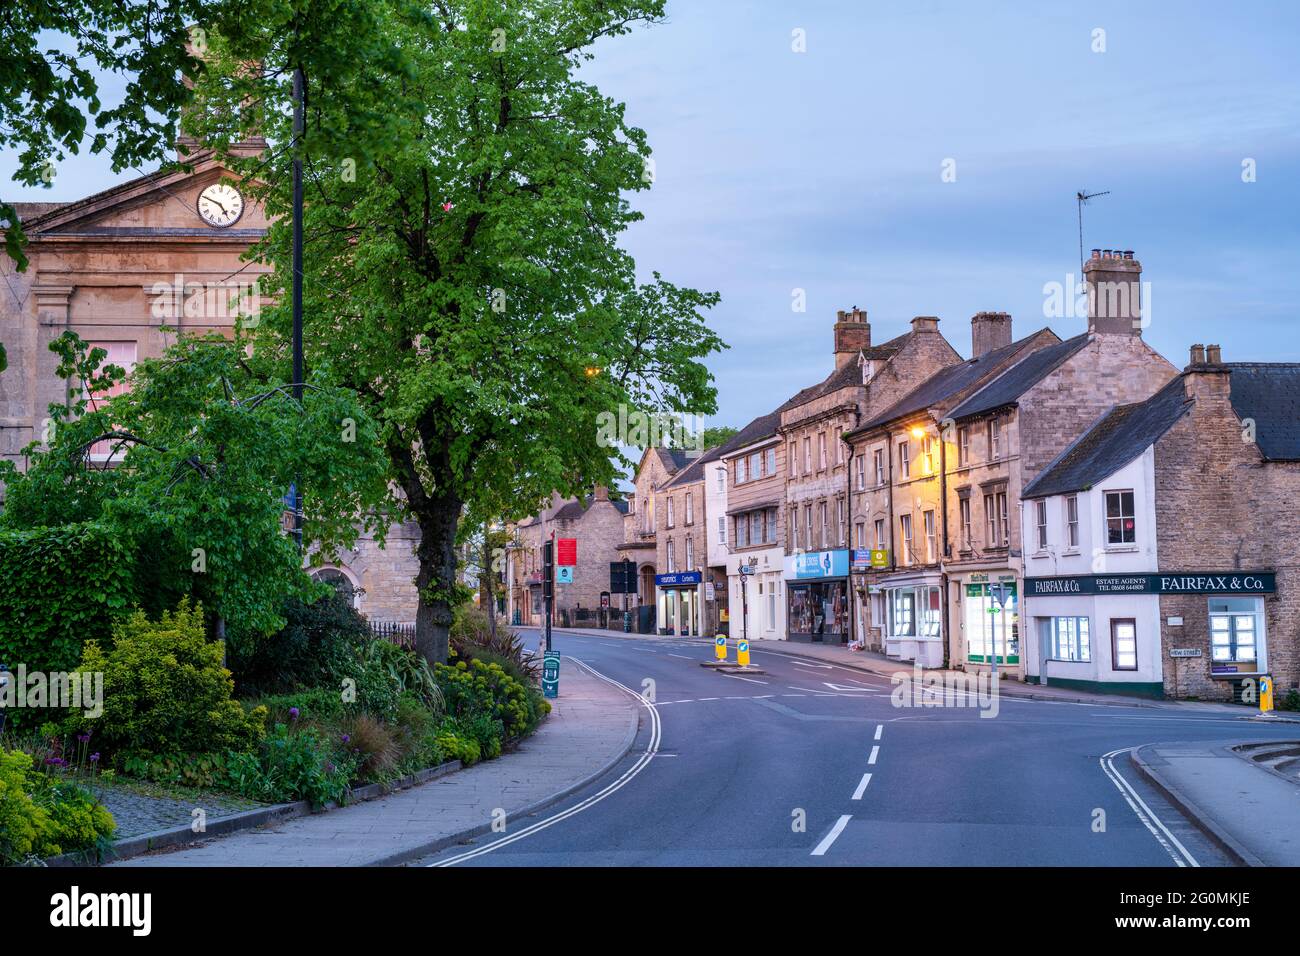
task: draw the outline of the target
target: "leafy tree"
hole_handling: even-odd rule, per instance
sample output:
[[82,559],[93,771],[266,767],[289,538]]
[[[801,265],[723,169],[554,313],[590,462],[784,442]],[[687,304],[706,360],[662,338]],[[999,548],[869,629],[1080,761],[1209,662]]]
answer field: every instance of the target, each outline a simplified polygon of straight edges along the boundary
[[729,426],[712,426],[704,429],[701,435],[701,448],[708,449],[722,444],[739,433],[739,429]]
[[[7,462],[5,525],[31,527],[94,519],[110,523],[140,558],[141,570],[152,586],[140,590],[157,595],[192,595],[213,612],[219,625],[228,620],[249,631],[266,633],[283,625],[281,610],[289,597],[310,598],[319,590],[304,574],[302,557],[284,529],[284,496],[297,478],[314,488],[304,516],[304,543],[330,558],[352,545],[363,529],[383,540],[387,486],[375,423],[345,389],[309,381],[300,406],[287,388],[261,377],[245,358],[245,342],[215,337],[185,339],[159,359],[142,361],[135,369],[129,392],[105,400],[104,393],[124,377],[121,367],[103,366],[104,350],[88,350],[76,334],[68,331],[50,346],[61,356],[59,375],[73,382],[78,399],[69,406],[50,405],[54,427],[49,446],[29,445],[30,466],[21,475]],[[89,456],[92,445],[113,454],[112,467]]]
[[[634,261],[616,240],[638,218],[624,194],[649,188],[654,177],[645,133],[625,122],[624,107],[576,76],[596,41],[662,18],[664,0],[439,0],[427,15],[397,0],[375,0],[376,46],[402,49],[402,63],[361,63],[355,75],[323,85],[307,71],[308,105],[302,152],[306,162],[305,348],[310,361],[327,367],[330,380],[356,391],[380,427],[380,440],[404,508],[419,525],[417,647],[431,661],[446,660],[456,576],[456,544],[461,521],[530,514],[554,491],[578,495],[597,482],[613,484],[617,465],[597,441],[596,415],[624,404],[639,409],[711,413],[716,405],[712,377],[700,360],[723,345],[702,320],[718,295],[675,286],[658,275],[638,283]],[[282,79],[242,68],[239,46],[218,41],[210,68],[196,89],[195,134],[221,149],[235,137],[222,118],[239,111],[275,142],[288,141],[288,88]],[[287,361],[290,228],[283,219],[272,229],[260,253],[274,264],[281,294],[257,331],[260,353]],[[256,160],[229,161],[261,183],[259,196],[274,216],[288,207],[287,151]]]

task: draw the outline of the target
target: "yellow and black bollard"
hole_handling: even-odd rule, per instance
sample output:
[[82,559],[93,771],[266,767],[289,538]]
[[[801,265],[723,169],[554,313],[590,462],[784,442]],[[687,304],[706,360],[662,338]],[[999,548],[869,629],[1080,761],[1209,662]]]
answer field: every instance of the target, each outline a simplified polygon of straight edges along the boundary
[[749,642],[743,638],[738,642],[737,657],[738,666],[745,667],[749,666]]
[[715,637],[715,653],[717,661],[724,662],[727,660],[727,636],[720,634]]

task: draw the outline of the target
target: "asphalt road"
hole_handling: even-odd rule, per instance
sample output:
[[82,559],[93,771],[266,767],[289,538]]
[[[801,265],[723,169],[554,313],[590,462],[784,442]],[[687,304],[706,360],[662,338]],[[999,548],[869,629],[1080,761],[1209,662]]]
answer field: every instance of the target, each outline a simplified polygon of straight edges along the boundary
[[[618,767],[581,792],[530,818],[510,821],[506,831],[446,851],[417,864],[468,866],[829,866],[1225,866],[1231,862],[1139,777],[1123,751],[1146,743],[1296,735],[1232,719],[1153,708],[1057,703],[1000,697],[996,717],[981,717],[975,698],[966,706],[896,707],[890,681],[854,670],[756,650],[752,661],[767,673],[740,679],[700,667],[714,652],[706,642],[555,634],[555,648],[655,703],[643,707],[638,742]],[[524,631],[530,646],[537,643],[536,631]]]

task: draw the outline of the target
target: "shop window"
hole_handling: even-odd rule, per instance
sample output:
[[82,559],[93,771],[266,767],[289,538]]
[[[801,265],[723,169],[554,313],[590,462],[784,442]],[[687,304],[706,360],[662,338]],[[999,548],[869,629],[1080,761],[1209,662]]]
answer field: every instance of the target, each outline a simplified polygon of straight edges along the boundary
[[1136,624],[1134,619],[1112,619],[1111,623],[1112,645],[1112,669],[1117,670],[1138,670],[1137,658]]
[[1019,664],[1018,589],[1014,581],[1003,581],[1009,590],[1005,605],[999,606],[989,593],[987,583],[967,583],[963,602],[968,661],[986,664],[996,651],[999,664]]
[[1090,623],[1088,617],[1051,617],[1038,619],[1050,659],[1068,662],[1090,662]]
[[[791,633],[811,636],[815,641],[830,635],[840,637],[848,633],[848,595],[846,582],[840,580],[816,583],[788,585],[789,613],[788,627]],[[774,599],[771,612],[775,613]]]
[[1134,491],[1129,490],[1123,491],[1109,491],[1105,493],[1107,540],[1108,545],[1118,545],[1136,543]]
[[891,589],[889,593],[890,619],[890,635],[894,637],[916,637],[916,617],[915,613],[916,595],[914,589]]
[[1254,663],[1259,661],[1259,652],[1264,624],[1263,600],[1259,598],[1213,598],[1209,599],[1209,611],[1211,654],[1213,662],[1236,663]]

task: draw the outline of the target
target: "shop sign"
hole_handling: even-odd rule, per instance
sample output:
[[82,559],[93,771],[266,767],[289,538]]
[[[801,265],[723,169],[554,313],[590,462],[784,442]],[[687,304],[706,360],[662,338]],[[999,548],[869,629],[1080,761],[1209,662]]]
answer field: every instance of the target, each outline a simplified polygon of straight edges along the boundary
[[702,580],[702,571],[689,571],[667,574],[655,575],[655,584],[660,587],[673,586],[698,585]]
[[785,578],[789,580],[846,577],[849,572],[849,551],[846,549],[840,550],[799,553],[785,557]]
[[1054,596],[1124,594],[1168,594],[1197,593],[1263,594],[1276,592],[1275,572],[1172,572],[1160,574],[1088,575],[1057,577],[1031,577],[1025,579],[1026,596]]
[[872,566],[872,557],[874,552],[869,549],[858,548],[851,551],[851,564],[852,570],[857,571],[864,570]]

